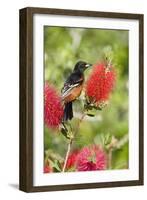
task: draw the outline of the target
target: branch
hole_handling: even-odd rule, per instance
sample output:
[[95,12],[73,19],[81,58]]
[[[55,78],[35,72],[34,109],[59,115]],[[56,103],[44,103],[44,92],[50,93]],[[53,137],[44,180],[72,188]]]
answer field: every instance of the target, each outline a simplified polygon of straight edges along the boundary
[[108,169],[111,169],[112,167],[112,154],[113,150],[110,148],[108,152]]
[[87,113],[83,112],[80,119],[79,119],[76,130],[75,129],[74,138],[76,136],[79,130],[80,126],[81,123],[86,115],[86,114]]
[[71,149],[71,147],[73,140],[77,134],[79,130],[80,126],[81,123],[86,115],[86,113],[84,112],[78,122],[77,127],[74,133],[74,137],[70,138],[70,139],[67,150],[65,158],[64,166],[63,167],[62,172],[65,172],[66,167],[68,159]]
[[66,167],[68,159],[70,152],[73,139],[70,139],[68,146],[68,148],[66,154],[64,165],[62,171],[63,172],[65,172]]

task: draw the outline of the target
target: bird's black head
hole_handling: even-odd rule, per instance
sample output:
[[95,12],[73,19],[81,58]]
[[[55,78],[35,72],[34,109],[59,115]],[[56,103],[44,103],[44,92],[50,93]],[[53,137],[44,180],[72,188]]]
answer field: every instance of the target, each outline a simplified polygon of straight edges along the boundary
[[83,61],[78,61],[80,62],[77,62],[74,68],[74,71],[80,71],[82,73],[88,68],[93,65],[88,63],[87,63]]

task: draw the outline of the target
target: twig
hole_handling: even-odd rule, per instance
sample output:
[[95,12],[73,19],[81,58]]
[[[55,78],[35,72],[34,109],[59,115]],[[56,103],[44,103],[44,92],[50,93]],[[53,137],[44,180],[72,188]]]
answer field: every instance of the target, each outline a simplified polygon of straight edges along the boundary
[[63,172],[65,172],[66,167],[69,155],[70,152],[73,139],[70,139],[68,146],[68,148],[66,154],[64,165],[62,171]]
[[117,142],[116,147],[118,149],[119,149],[123,146],[128,142],[129,138],[128,134],[126,134]]
[[108,150],[108,168],[111,169],[112,167],[112,160],[113,150],[115,149],[119,149],[127,143],[129,138],[128,139],[128,134],[126,134],[125,136],[124,134],[124,138],[123,136],[119,142],[114,136],[112,139],[111,143],[107,146]]
[[80,126],[80,125],[82,121],[86,115],[86,113],[84,112],[78,122],[77,127],[74,133],[74,137],[71,138],[69,142],[66,154],[65,159],[64,165],[62,171],[63,172],[65,172],[66,167],[68,159],[70,153],[71,147],[73,140],[77,134],[79,130]]
[[112,150],[113,152],[112,148],[110,148],[108,154],[108,169],[111,169],[112,167]]
[[77,127],[74,134],[74,138],[76,136],[79,130],[80,126],[81,123],[86,115],[86,113],[84,111],[81,117],[78,122]]

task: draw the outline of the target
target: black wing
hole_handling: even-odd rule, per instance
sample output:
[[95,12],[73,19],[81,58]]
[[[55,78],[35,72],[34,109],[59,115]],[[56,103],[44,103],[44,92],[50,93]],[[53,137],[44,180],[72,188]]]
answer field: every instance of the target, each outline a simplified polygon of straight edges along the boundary
[[62,97],[63,98],[65,98],[73,88],[78,86],[78,85],[82,84],[84,79],[83,80],[83,75],[80,74],[76,72],[73,72],[67,79],[61,91]]

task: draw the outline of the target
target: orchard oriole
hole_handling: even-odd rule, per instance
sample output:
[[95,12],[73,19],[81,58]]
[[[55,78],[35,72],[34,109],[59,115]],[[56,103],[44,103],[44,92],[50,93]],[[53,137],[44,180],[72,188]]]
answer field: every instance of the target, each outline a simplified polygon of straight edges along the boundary
[[72,102],[78,97],[79,97],[83,88],[84,78],[84,70],[93,65],[90,64],[82,61],[78,61],[80,62],[77,62],[72,73],[70,75],[65,82],[63,87],[61,91],[62,95],[62,100],[64,103],[64,112],[63,121],[71,120],[73,117]]

